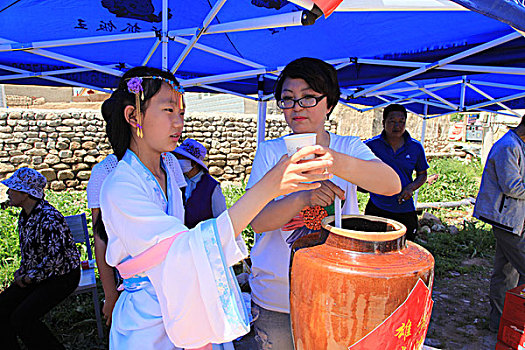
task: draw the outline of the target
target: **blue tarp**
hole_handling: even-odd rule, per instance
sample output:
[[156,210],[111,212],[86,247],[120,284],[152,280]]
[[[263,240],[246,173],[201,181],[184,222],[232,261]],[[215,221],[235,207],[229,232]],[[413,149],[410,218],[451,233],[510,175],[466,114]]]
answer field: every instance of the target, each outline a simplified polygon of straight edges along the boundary
[[[507,24],[471,11],[376,11],[372,12],[336,12],[326,19],[322,16],[311,26],[287,26],[202,35],[197,43],[246,60],[250,64],[237,62],[196,48],[192,49],[175,74],[184,80],[232,73],[234,78],[207,84],[212,87],[243,94],[256,94],[262,86],[265,94],[272,94],[276,70],[297,57],[310,56],[328,60],[348,59],[349,63],[339,70],[341,85],[348,94],[347,102],[373,105],[396,99],[391,96],[376,97],[354,96],[357,92],[415,69],[414,67],[368,64],[365,59],[428,63],[430,64],[517,32]],[[0,1],[0,84],[84,85],[102,88],[114,88],[118,80],[117,74],[135,66],[141,65],[158,40],[161,28],[162,0],[125,1],[91,0],[73,2],[64,0],[20,1]],[[278,15],[287,16],[305,10],[292,3],[273,0],[231,0],[225,2],[210,26],[251,19],[253,26],[264,23],[263,18]],[[525,68],[525,38],[516,35],[512,40],[453,62],[458,65],[468,65]],[[178,38],[189,40],[195,34],[215,2],[201,0],[169,1],[168,30],[191,29],[179,34]],[[487,79],[522,86],[520,74],[481,74],[470,71],[431,69],[408,79],[418,85],[457,79],[465,75],[470,79]],[[168,46],[168,67],[172,67],[186,46],[170,40]],[[95,69],[87,68],[82,71],[52,76],[63,80],[41,78],[43,72],[90,66],[85,62],[96,65]],[[438,91],[459,106],[458,85]],[[87,44],[71,43],[55,45],[54,40],[77,39],[82,42],[102,37],[108,38],[105,42]],[[159,67],[163,64],[160,45],[146,64]],[[487,92],[495,98],[517,92],[513,89],[490,88]],[[254,70],[263,67],[264,82],[259,84],[258,74],[245,74],[246,78],[239,78],[237,73]],[[466,93],[465,105],[471,105],[483,100],[480,94]],[[143,35],[143,39],[109,41],[119,35]],[[449,112],[435,103],[429,106],[428,114]],[[206,86],[189,84],[188,91],[210,91]],[[514,108],[525,108],[525,100],[519,99],[512,102]],[[412,104],[412,111],[423,113],[423,104]],[[402,82],[383,88],[389,90],[396,86],[409,86]],[[100,66],[110,70],[108,74],[99,70]],[[398,98],[412,93],[395,93]],[[24,79],[13,79],[18,75],[25,73]],[[435,99],[430,95],[418,97]]]

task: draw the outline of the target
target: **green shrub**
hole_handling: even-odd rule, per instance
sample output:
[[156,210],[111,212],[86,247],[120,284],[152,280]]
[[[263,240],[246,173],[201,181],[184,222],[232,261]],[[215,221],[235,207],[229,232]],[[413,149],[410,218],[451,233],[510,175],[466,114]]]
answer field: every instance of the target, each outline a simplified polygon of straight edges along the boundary
[[495,239],[489,227],[491,226],[478,221],[464,221],[464,226],[455,236],[447,232],[434,232],[428,235],[426,241],[416,240],[416,242],[422,245],[432,253],[435,259],[435,270],[437,277],[451,271],[455,271],[464,273],[484,267],[477,264],[467,265],[461,264],[466,260],[478,257],[491,260],[495,250]]
[[483,169],[479,159],[466,163],[460,160],[448,158],[430,160],[429,164],[428,174],[439,174],[438,178],[432,185],[424,184],[420,189],[418,197],[419,202],[459,201],[465,198],[471,197],[475,198],[479,189],[479,181]]
[[[243,181],[242,185],[234,185],[232,184],[227,186],[223,186],[222,191],[226,199],[227,208],[230,208],[245,192],[244,187],[245,189],[245,184]],[[250,251],[254,244],[254,238],[255,234],[253,230],[249,224],[242,232],[243,239],[244,239]]]
[[0,291],[12,280],[13,273],[18,269],[20,260],[19,241],[17,231],[17,224],[19,209],[10,207],[4,210],[0,210]]

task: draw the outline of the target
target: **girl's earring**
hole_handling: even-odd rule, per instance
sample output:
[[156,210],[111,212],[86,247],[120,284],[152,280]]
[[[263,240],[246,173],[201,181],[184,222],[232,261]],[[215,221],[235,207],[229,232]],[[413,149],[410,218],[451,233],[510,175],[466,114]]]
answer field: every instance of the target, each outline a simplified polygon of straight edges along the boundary
[[142,127],[141,125],[137,123],[137,135],[139,138],[143,138],[143,134]]

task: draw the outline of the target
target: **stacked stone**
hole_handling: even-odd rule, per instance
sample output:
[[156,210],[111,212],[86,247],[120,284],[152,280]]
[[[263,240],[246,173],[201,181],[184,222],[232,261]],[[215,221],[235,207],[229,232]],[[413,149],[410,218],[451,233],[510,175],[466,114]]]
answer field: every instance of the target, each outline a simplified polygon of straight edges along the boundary
[[[207,113],[205,117],[201,112],[200,114],[190,114],[186,117],[184,131],[182,139],[189,138],[195,139],[204,145],[209,151],[206,159],[210,174],[220,181],[246,182],[247,178],[251,171],[257,145],[256,134],[257,134],[256,115],[227,115],[215,113]],[[268,116],[266,121],[265,140],[272,139],[291,133],[283,117]],[[326,128],[332,132],[336,132],[337,124],[333,121],[326,121]]]
[[[26,166],[39,170],[47,179],[52,190],[74,189],[79,190],[85,189],[93,166],[112,152],[106,137],[104,120],[98,111],[82,111],[78,110],[56,111],[12,109],[2,109],[0,113],[0,179],[8,177],[18,168]],[[185,118],[184,134],[181,138],[193,138],[205,145],[209,152],[206,160],[211,174],[220,181],[228,181],[241,182],[246,180],[251,171],[251,166],[255,155],[257,127],[255,115],[211,113],[188,113]],[[266,139],[272,139],[291,133],[282,116],[269,116],[266,123]],[[326,126],[329,131],[336,132],[338,124],[334,121],[327,121]]]
[[61,112],[12,110],[0,112],[0,179],[8,176],[18,168],[26,166],[36,169],[42,173],[48,181],[50,188],[54,190],[73,189],[83,190],[87,184],[92,166],[104,158],[111,150],[106,140],[103,121],[100,113],[93,112],[75,111]]

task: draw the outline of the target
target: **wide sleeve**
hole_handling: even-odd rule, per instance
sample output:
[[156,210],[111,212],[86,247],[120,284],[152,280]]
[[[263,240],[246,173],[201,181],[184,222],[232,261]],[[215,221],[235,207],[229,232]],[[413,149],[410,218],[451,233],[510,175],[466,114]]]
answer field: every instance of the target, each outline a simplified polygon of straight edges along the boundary
[[[107,255],[108,263],[116,265],[125,257],[118,253],[114,255],[111,248],[114,245],[121,245],[124,251],[133,257],[163,240],[183,231],[190,231],[179,218],[166,214],[149,196],[141,181],[125,181],[113,178],[104,184],[101,195],[101,202],[102,216],[108,235],[108,248]],[[243,241],[236,240],[231,222],[228,213],[226,212],[216,220],[222,220],[225,225],[219,225],[219,234],[226,258],[228,262],[236,261],[240,257],[246,255],[247,251]]]
[[[212,219],[199,223],[191,232],[182,235],[173,242],[162,264],[149,270],[147,274],[155,288],[159,301],[167,334],[175,346],[183,348],[198,348],[210,343],[222,343],[231,341],[249,332],[249,323],[248,312],[245,307],[241,293],[232,270],[228,267],[220,248],[222,239],[218,233],[222,230],[227,230],[231,225],[226,211],[216,219]],[[228,254],[226,248],[224,254]]]

